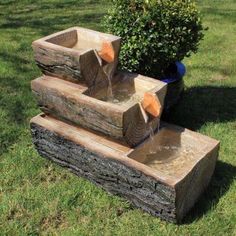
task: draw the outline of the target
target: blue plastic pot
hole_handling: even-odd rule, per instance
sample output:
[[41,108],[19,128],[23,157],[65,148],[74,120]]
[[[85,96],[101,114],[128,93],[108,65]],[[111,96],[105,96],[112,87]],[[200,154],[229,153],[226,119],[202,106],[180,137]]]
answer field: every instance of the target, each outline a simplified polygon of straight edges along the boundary
[[186,73],[186,69],[185,65],[181,62],[175,62],[176,70],[176,71],[173,75],[169,76],[164,76],[166,77],[161,78],[161,82],[162,81],[168,84],[175,82],[182,79]]
[[176,62],[170,66],[166,71],[167,76],[165,76],[160,80],[168,84],[167,89],[167,93],[165,99],[164,112],[163,116],[168,117],[168,115],[173,107],[178,103],[183,93],[184,89],[184,82],[183,78],[186,73],[186,68],[184,64],[180,62]]

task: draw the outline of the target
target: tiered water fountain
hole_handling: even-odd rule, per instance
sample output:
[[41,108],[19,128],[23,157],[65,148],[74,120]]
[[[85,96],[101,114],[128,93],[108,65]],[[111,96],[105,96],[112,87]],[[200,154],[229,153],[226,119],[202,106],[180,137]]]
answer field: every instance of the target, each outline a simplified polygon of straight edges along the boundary
[[117,65],[121,39],[115,36],[77,27],[75,27],[46,37],[33,42],[36,63],[45,75],[32,81],[32,89],[37,98],[40,107],[44,113],[34,117],[31,121],[31,129],[34,143],[39,154],[67,168],[77,175],[85,177],[109,192],[126,198],[135,205],[152,214],[173,222],[180,222],[194,204],[209,182],[214,170],[219,148],[219,142],[203,135],[167,123],[159,122],[163,107],[166,90],[166,84],[157,80],[140,75],[116,70]]

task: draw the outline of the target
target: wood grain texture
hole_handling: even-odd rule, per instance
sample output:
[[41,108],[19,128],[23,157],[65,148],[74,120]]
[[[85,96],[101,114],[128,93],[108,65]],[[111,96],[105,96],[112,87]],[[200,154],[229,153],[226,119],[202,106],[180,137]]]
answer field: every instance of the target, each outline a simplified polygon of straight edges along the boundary
[[[132,148],[142,142],[146,137],[150,135],[150,125],[154,131],[158,126],[159,119],[150,119],[147,123],[144,117],[140,105],[139,100],[130,99],[130,100],[121,104],[117,104],[109,102],[105,102],[93,97],[87,95],[87,87],[57,78],[45,76],[32,81],[31,86],[32,90],[38,101],[39,106],[43,112],[71,121],[84,127],[92,129],[124,142]],[[163,91],[161,95],[165,97],[166,87],[163,83],[159,90]],[[139,93],[139,88],[135,88],[137,93]],[[90,88],[88,94],[92,93]],[[160,98],[164,102],[164,98]],[[105,89],[104,93],[108,92]],[[140,89],[144,90],[142,86]]]
[[[196,160],[189,165],[185,164],[190,167],[185,169],[185,173],[175,177],[165,175],[165,171],[157,171],[142,163],[136,161],[129,157],[135,150],[121,145],[111,140],[110,141],[103,137],[85,130],[79,127],[72,126],[49,116],[41,115],[31,119],[31,128],[34,145],[41,156],[47,158],[68,169],[77,175],[84,177],[109,192],[124,197],[136,206],[148,212],[165,220],[176,223],[180,222],[191,208],[207,185],[212,175],[218,153],[219,143],[204,136],[196,134],[196,138],[204,142],[208,143],[208,148],[205,147],[200,157],[196,157]],[[179,133],[178,128],[165,124],[164,127],[169,127]],[[187,130],[186,138],[190,135],[195,135],[195,133]]]
[[123,114],[123,110],[118,106],[113,106],[108,103],[103,102],[82,94],[83,90],[78,88],[79,86],[73,89],[73,84],[67,81],[66,82],[62,80],[56,78],[48,77],[45,77],[32,81],[31,86],[34,93],[38,101],[40,109],[48,114],[54,114],[54,115],[68,120],[75,123],[94,130],[99,131],[109,136],[113,136],[114,138],[121,139],[123,136],[122,124]]
[[50,76],[54,76],[74,82],[85,83],[89,88],[99,83],[103,83],[107,81],[107,76],[104,72],[104,66],[101,58],[100,58],[98,53],[104,43],[111,45],[113,52],[113,60],[109,63],[116,69],[120,47],[120,38],[115,36],[94,31],[78,27],[75,27],[59,32],[37,40],[32,43],[36,63],[43,73]]

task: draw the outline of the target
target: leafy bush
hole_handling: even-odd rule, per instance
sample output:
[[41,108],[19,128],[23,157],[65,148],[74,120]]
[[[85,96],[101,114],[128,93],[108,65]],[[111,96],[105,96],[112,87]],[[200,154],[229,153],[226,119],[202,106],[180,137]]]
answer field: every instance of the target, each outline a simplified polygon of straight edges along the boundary
[[167,67],[176,61],[181,61],[185,56],[189,56],[193,52],[197,52],[199,42],[203,37],[203,28],[196,5],[190,0],[112,0],[113,4],[105,19],[105,27],[108,32],[122,37],[123,41],[120,56],[120,65],[122,69],[140,73],[154,77],[162,76]]

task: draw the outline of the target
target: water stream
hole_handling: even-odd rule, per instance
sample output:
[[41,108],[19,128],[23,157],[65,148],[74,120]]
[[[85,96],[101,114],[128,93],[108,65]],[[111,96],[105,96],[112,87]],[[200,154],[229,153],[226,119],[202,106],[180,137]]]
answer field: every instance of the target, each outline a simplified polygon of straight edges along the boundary
[[[155,135],[152,125],[151,121],[149,124],[150,140],[150,145],[149,149],[148,154],[155,154],[157,152],[157,148],[158,148],[156,145],[154,137]],[[160,119],[158,119],[158,121],[156,133],[158,133],[160,128]]]
[[150,144],[149,153],[151,154],[155,153],[155,144],[154,135],[154,131],[152,127],[151,122],[149,125],[150,139]]
[[128,102],[128,101],[132,102],[137,102],[141,101],[142,97],[142,95],[136,92],[134,85],[132,83],[131,84],[129,79],[123,78],[122,77],[117,81],[113,85],[112,81],[114,74],[115,70],[114,65],[110,64],[109,64],[104,67],[103,66],[103,70],[106,75],[107,81],[108,81],[108,85],[106,91],[106,92],[101,91],[101,93],[97,93],[97,98],[100,100],[116,104],[120,104]]
[[[112,86],[112,78],[114,74],[114,70],[115,70],[114,64],[107,64],[104,68],[103,66],[103,70],[107,77],[108,82],[107,97],[107,101],[115,103],[118,103],[125,98],[127,98],[127,95],[128,89],[123,89],[118,91],[118,93],[114,95],[113,89]],[[158,147],[155,142],[155,134],[152,126],[152,122],[149,122],[150,143],[149,150],[147,156],[151,155],[155,155],[161,150],[158,150]],[[158,133],[160,128],[160,119],[158,119],[157,124],[157,129],[156,133]]]
[[114,74],[115,67],[114,64],[107,64],[104,68],[103,66],[103,70],[107,77],[108,82],[107,97],[107,101],[113,102],[112,101],[114,100],[114,96],[112,86],[112,78]]

